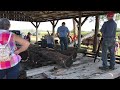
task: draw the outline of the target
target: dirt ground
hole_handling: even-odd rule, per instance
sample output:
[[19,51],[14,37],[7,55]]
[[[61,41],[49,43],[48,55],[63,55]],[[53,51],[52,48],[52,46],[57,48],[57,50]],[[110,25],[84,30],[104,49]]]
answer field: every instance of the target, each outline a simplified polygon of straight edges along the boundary
[[[90,79],[95,77],[99,77],[101,75],[112,71],[110,70],[104,71],[99,69],[98,67],[102,65],[102,63],[98,58],[94,64],[94,59],[90,57],[84,57],[82,56],[84,55],[79,53],[77,56],[76,60],[70,68],[66,69],[61,68],[57,70],[52,70],[54,69],[44,71],[42,74],[42,75],[44,74],[47,78],[54,79]],[[39,77],[39,74],[36,78],[34,77],[36,79],[41,79],[41,77]],[[116,64],[116,68],[120,67],[119,64]],[[44,69],[49,68],[47,67],[41,67]]]

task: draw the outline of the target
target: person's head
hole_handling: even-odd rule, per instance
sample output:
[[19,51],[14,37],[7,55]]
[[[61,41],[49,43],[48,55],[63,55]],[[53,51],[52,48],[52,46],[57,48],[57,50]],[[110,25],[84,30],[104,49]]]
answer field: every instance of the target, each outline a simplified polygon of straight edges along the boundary
[[62,26],[65,26],[65,22],[62,22]]
[[114,12],[108,12],[107,15],[107,19],[109,20],[113,19],[114,15]]
[[1,18],[0,21],[0,29],[2,29],[9,30],[10,26],[10,21],[6,18]]
[[29,33],[28,31],[28,35],[31,35],[30,31]]

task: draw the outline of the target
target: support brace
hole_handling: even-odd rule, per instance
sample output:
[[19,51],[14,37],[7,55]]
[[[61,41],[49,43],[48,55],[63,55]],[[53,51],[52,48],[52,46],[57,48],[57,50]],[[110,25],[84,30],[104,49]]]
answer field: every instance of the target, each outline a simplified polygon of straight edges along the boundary
[[36,43],[38,40],[38,28],[40,24],[40,22],[36,22],[36,24],[35,24],[32,22],[31,22],[36,29]]

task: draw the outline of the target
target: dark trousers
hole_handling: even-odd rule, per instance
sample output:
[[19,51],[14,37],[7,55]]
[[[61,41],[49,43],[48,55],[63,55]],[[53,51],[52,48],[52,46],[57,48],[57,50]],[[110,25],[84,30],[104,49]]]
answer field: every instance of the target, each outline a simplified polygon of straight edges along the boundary
[[113,38],[108,38],[106,39],[107,38],[103,39],[102,46],[102,57],[103,65],[104,67],[108,66],[107,63],[107,52],[109,49],[110,55],[110,66],[113,67],[114,67],[115,63],[115,39]]
[[64,51],[62,50],[67,50],[68,46],[68,38],[66,37],[60,37],[61,50]]
[[13,67],[8,69],[0,70],[0,79],[5,79],[3,78],[8,79],[18,79],[19,75],[19,69],[20,67],[18,63],[17,65]]
[[49,48],[53,48],[55,46],[52,44],[47,44],[48,49]]

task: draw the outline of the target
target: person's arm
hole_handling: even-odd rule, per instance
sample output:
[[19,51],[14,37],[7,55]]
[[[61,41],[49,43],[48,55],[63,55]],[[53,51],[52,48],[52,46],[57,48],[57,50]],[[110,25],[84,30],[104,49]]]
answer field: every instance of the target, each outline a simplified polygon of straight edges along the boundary
[[21,47],[13,53],[18,54],[19,54],[24,51],[27,50],[30,44],[28,41],[14,34],[13,33],[14,37],[14,41],[20,44],[21,46]]
[[105,22],[102,26],[101,30],[99,31],[102,33],[102,35],[105,30]]
[[115,32],[117,29],[117,24],[115,24]]
[[26,40],[30,42],[30,37],[31,36],[27,35]]

